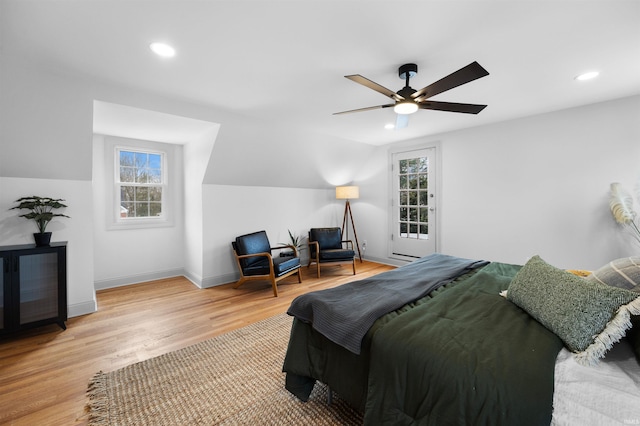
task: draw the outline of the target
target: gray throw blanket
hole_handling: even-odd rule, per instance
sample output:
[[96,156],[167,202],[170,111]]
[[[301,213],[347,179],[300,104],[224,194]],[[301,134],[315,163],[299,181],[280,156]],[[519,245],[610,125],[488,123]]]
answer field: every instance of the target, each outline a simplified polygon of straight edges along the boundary
[[360,353],[362,339],[369,329],[378,318],[426,295],[430,292],[468,272],[489,263],[482,260],[473,260],[438,254],[432,254],[394,270],[379,274],[373,277],[349,283],[333,288],[304,294],[294,299],[287,313],[304,322],[311,323],[313,328],[335,343],[356,354]]

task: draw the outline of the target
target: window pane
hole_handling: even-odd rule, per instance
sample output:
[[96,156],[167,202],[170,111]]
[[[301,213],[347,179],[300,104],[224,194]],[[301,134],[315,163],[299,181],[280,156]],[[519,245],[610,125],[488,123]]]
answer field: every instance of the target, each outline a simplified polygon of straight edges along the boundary
[[122,202],[134,201],[135,197],[134,198],[135,192],[135,187],[131,186],[121,186],[121,191],[120,198]]
[[136,202],[135,205],[136,212],[135,213],[135,217],[148,217],[149,215],[149,207],[147,203],[143,202]]
[[158,216],[160,216],[162,212],[162,207],[161,203],[153,202],[152,201],[149,205],[149,215],[153,217]]
[[148,176],[148,183],[162,183],[162,171],[159,169],[154,169],[152,168],[147,170]]
[[414,234],[411,236],[415,237],[417,233],[418,227],[418,225],[416,224],[411,223],[410,225],[409,223],[409,230],[410,234]]
[[411,191],[407,194],[409,194],[409,202],[408,204],[413,206],[417,205],[417,192],[415,191]]
[[408,165],[407,172],[410,173],[416,173],[419,169],[419,164],[418,159],[409,159],[411,160],[406,160],[408,161]]
[[419,166],[419,171],[423,173],[426,173],[428,170],[428,158],[426,157],[421,157],[419,160],[420,165]]
[[407,189],[408,187],[407,180],[407,176],[403,175],[402,175],[400,176],[399,177],[399,185],[400,189]]
[[428,222],[428,209],[426,208],[420,208],[420,222],[424,222],[424,223]]
[[416,174],[411,174],[407,176],[408,178],[409,189],[417,189],[418,181],[418,175]]
[[134,166],[134,154],[133,152],[125,151],[120,151],[119,165],[124,166]]
[[420,234],[422,234],[421,236],[422,238],[422,235],[427,236],[428,234],[428,225],[424,224],[423,224],[421,225],[420,226]]
[[403,207],[404,208],[400,208],[400,220],[403,221],[409,220],[408,219],[408,209]]
[[410,208],[409,211],[409,220],[414,222],[417,221],[418,215],[418,209],[416,208]]
[[134,153],[135,162],[135,166],[138,168],[143,168],[147,166],[148,153],[142,153],[136,152],[138,153]]
[[120,167],[120,174],[119,181],[122,182],[134,182],[135,170],[133,167]]
[[420,174],[419,177],[419,186],[424,189],[428,188],[428,175],[426,174]]
[[400,234],[402,235],[406,235],[408,227],[407,223],[400,223]]
[[134,217],[135,215],[134,207],[133,202],[123,202],[120,207],[120,217]]
[[400,194],[400,205],[407,205],[408,203],[408,193],[405,191],[401,191]]
[[399,173],[403,174],[407,173],[407,160],[400,160],[399,163]]
[[148,159],[148,167],[154,169],[161,169],[162,165],[162,156],[159,154],[149,154]]
[[143,201],[148,201],[149,199],[149,188],[145,187],[137,187],[135,193],[136,201],[140,202]]
[[162,200],[162,188],[160,187],[150,187],[149,190],[149,201],[156,202],[161,202]]
[[428,205],[428,195],[427,191],[420,191],[419,194],[419,205],[424,206]]

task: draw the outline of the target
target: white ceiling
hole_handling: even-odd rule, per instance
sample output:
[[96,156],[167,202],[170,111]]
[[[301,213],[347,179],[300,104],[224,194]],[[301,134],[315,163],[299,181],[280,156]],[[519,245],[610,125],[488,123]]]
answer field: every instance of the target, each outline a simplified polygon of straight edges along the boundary
[[[601,0],[597,1],[571,0],[379,1],[349,0],[245,1],[131,0],[0,0],[1,50],[7,57],[18,56],[44,67],[227,110],[231,112],[309,131],[377,145],[617,98],[640,93],[640,1]],[[409,127],[395,132],[382,127],[396,119],[391,108],[337,116],[333,112],[389,103],[386,97],[344,78],[344,74],[360,74],[396,92],[405,84],[397,76],[397,67],[408,62],[418,63],[419,73],[411,82],[412,88],[419,89],[474,61],[478,61],[491,75],[433,97],[441,101],[489,104],[479,115],[420,110],[410,117]],[[171,59],[157,58],[149,49],[150,42],[165,41],[176,47],[177,55]],[[591,69],[601,73],[598,79],[579,83],[573,77]]]

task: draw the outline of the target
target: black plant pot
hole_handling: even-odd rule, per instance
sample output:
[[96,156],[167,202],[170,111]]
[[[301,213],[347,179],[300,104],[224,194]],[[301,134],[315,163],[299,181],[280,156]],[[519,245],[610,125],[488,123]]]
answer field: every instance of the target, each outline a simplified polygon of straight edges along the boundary
[[46,232],[42,233],[33,233],[36,246],[46,246],[50,245],[51,238],[52,234],[52,232]]

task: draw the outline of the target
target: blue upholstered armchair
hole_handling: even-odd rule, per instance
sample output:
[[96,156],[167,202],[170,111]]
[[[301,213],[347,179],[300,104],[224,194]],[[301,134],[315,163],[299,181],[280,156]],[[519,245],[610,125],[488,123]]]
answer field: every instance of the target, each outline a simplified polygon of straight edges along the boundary
[[[252,280],[265,280],[271,282],[273,290],[274,296],[278,297],[277,282],[287,277],[297,273],[298,277],[298,282],[301,283],[302,279],[300,269],[300,260],[296,248],[290,245],[289,246],[271,247],[265,231],[261,231],[239,236],[232,244],[234,253],[240,273],[240,278],[233,287],[237,288],[245,282]],[[272,256],[272,250],[291,248],[293,252],[293,257],[289,257]]]
[[320,265],[331,265],[344,264],[348,263],[352,264],[353,274],[356,275],[355,260],[355,254],[352,240],[342,240],[341,228],[336,227],[334,228],[312,228],[309,233],[309,237],[308,241],[310,254],[308,267],[315,262],[317,269],[317,277],[320,278]]

